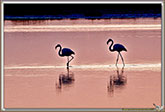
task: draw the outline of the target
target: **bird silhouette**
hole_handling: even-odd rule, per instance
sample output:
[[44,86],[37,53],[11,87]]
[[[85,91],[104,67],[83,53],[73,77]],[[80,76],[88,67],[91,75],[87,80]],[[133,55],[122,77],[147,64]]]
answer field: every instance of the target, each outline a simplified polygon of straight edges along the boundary
[[[69,63],[73,60],[74,56],[73,58],[72,54],[76,55],[75,54],[71,49],[67,48],[62,48],[60,44],[57,44],[55,47],[56,50],[58,47],[60,48],[58,53],[59,55],[59,56],[63,57],[67,57],[68,60],[67,65],[67,70],[69,66]],[[69,56],[71,56],[71,59],[69,61]]]
[[[127,53],[127,50],[123,45],[119,44],[115,44],[113,45],[113,43],[114,43],[112,39],[110,39],[107,41],[107,45],[110,43],[108,42],[112,42],[110,46],[109,45],[109,50],[112,52],[117,51],[118,53],[118,55],[116,61],[116,67],[118,62],[119,56],[119,54],[121,58],[124,66],[125,66],[123,57],[122,56],[120,52],[122,51],[126,51]],[[112,44],[113,46],[113,50],[112,48]]]
[[161,107],[153,103],[153,105],[154,105],[156,110],[159,111],[163,110],[164,106],[161,106]]

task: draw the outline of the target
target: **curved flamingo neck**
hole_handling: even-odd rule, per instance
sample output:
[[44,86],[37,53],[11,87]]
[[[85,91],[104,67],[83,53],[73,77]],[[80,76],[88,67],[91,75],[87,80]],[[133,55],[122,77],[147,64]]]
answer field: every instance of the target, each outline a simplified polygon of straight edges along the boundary
[[110,41],[112,42],[109,48],[109,49],[112,53],[114,50],[113,48],[112,50],[112,46],[114,42],[113,41],[113,40]]
[[62,51],[62,47],[61,46],[57,46],[60,47],[59,51],[58,52],[59,56],[63,56],[61,52]]

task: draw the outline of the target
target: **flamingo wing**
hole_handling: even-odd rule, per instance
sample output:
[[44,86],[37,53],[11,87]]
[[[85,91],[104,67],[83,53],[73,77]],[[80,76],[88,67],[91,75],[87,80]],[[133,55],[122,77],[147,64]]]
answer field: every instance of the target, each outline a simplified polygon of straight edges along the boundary
[[123,45],[119,44],[115,44],[113,47],[114,50],[119,52],[122,51],[127,51],[127,50]]
[[72,56],[70,55],[75,54],[71,49],[67,48],[63,48],[62,51],[63,56]]

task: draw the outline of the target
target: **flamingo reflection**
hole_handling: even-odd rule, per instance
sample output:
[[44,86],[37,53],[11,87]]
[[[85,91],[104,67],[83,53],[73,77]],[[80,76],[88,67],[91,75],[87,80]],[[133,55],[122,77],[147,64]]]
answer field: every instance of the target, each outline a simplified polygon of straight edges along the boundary
[[61,87],[63,86],[61,85],[72,84],[75,79],[74,78],[74,73],[69,71],[69,67],[67,67],[67,73],[65,74],[61,74],[59,75],[58,84],[55,85],[59,88],[61,88]]
[[107,87],[109,92],[113,92],[115,87],[121,87],[125,85],[127,81],[126,75],[125,77],[124,74],[124,66],[121,70],[121,74],[119,71],[119,68],[117,67],[116,73],[117,71],[117,76],[113,76],[111,75],[109,80],[108,85]]

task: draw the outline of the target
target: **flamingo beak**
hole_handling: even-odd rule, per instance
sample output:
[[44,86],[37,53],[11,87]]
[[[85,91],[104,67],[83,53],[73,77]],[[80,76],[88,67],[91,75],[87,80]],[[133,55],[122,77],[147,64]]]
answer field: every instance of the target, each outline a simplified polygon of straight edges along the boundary
[[60,44],[57,44],[55,47],[56,50],[58,47],[61,47]]
[[107,42],[107,46],[110,41],[109,39]]
[[55,49],[56,50],[58,46],[56,46]]
[[107,42],[107,46],[109,42],[112,41],[113,44],[113,40],[111,39],[110,38]]

